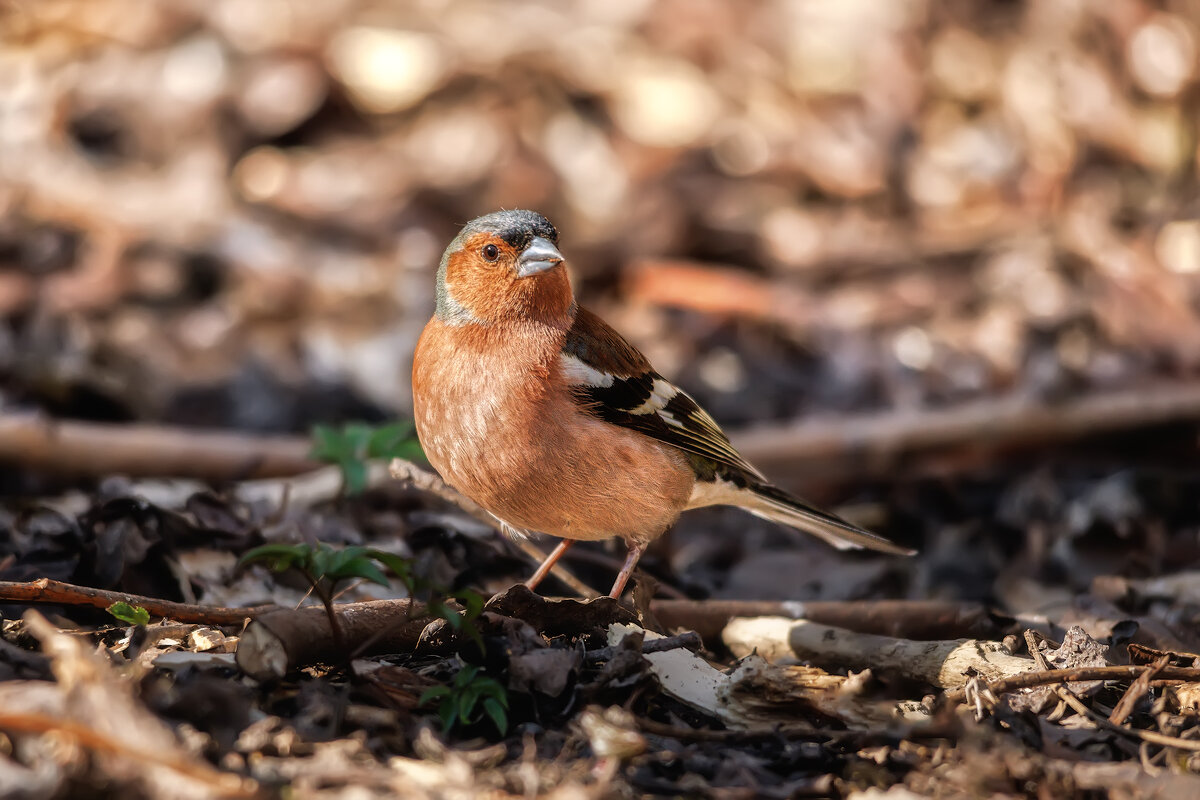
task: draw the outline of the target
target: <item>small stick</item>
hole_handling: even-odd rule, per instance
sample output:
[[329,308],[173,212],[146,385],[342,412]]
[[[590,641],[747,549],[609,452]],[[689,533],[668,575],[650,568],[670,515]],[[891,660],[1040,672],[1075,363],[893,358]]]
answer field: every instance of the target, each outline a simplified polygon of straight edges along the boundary
[[[683,648],[693,651],[700,649],[703,643],[700,636],[691,630],[673,636],[644,640],[641,649],[642,654],[662,652],[678,648]],[[608,646],[587,652],[585,657],[588,662],[592,662],[610,659],[622,648],[615,646]]]
[[306,438],[290,436],[262,436],[232,431],[200,431],[157,425],[119,425],[57,420],[30,413],[0,414],[0,462],[20,464],[23,468],[73,475],[103,475],[118,473],[134,476],[166,476],[226,480],[291,475],[320,466],[307,456],[312,445]]
[[[1144,665],[1111,665],[1099,667],[1087,667],[1027,672],[990,682],[987,687],[997,695],[1035,686],[1057,683],[1069,683],[1099,680],[1135,679],[1150,668]],[[1168,666],[1158,672],[1157,676],[1160,681],[1187,682],[1200,681],[1200,668],[1191,668]]]
[[1191,751],[1200,752],[1200,740],[1189,740],[1156,732],[1132,728],[1127,726],[1114,724],[1106,718],[1090,709],[1073,693],[1064,687],[1057,687],[1056,691],[1061,699],[1077,712],[1093,720],[1102,727],[1125,736],[1138,739],[1155,744]]
[[658,736],[685,740],[719,742],[739,741],[792,736],[799,737],[812,737],[832,739],[847,735],[846,731],[823,730],[806,725],[798,724],[753,730],[691,728],[666,724],[645,718],[636,718],[637,725],[643,732]]
[[777,617],[800,619],[863,633],[919,640],[983,637],[998,634],[999,628],[986,606],[981,604],[937,601],[884,600],[870,601],[803,601],[703,600],[654,600],[650,609],[666,629],[684,627],[696,631],[707,640],[719,637],[729,621],[736,618]]
[[[1136,679],[1150,667],[1146,665],[1111,665],[1099,667],[1087,667],[1030,671],[985,683],[986,689],[997,696],[1022,689],[1057,683],[1069,683],[1089,681],[1107,681],[1129,679]],[[1171,683],[1200,681],[1200,668],[1166,666],[1158,672],[1151,685],[1166,685]],[[952,702],[962,702],[966,699],[963,688],[946,692],[946,698]]]
[[230,608],[175,602],[131,594],[75,585],[44,578],[27,582],[0,581],[0,602],[34,604],[85,606],[106,609],[114,603],[122,601],[131,605],[145,608],[151,615],[189,623],[213,625],[242,625],[245,620],[274,609],[273,605],[250,608]]
[[[1200,384],[1177,381],[1126,391],[1091,392],[1057,403],[1040,402],[1018,395],[975,401],[947,408],[808,419],[802,423],[759,427],[734,434],[734,443],[749,460],[763,467],[819,466],[823,475],[852,472],[860,476],[886,472],[904,455],[964,448],[1004,451],[1148,425],[1200,418]],[[0,462],[19,464],[26,468],[79,475],[173,476],[225,480],[292,475],[320,466],[308,457],[312,442],[302,436],[262,436],[226,431],[202,431],[158,425],[118,425],[55,420],[36,413],[0,413]]]
[[[504,528],[503,523],[482,507],[447,484],[437,475],[407,460],[396,458],[391,461],[389,468],[393,478],[412,487],[434,495],[446,502],[457,507],[485,525],[494,528]],[[595,597],[598,593],[578,578],[563,565],[556,564],[553,573],[580,596],[586,598]],[[536,567],[545,560],[546,554],[531,541],[523,536],[516,535],[505,537],[526,555]]]
[[894,469],[898,460],[907,455],[967,447],[984,452],[1011,452],[1024,447],[1044,448],[1050,443],[1156,424],[1200,418],[1200,386],[1194,382],[1167,382],[1132,390],[1089,393],[1057,403],[1038,402],[1022,396],[1006,396],[968,402],[947,408],[808,419],[798,424],[763,426],[733,435],[734,445],[755,464],[766,469],[820,465],[821,475],[853,473],[858,476],[882,474]]
[[1170,658],[1169,654],[1165,654],[1148,667],[1131,684],[1108,718],[1113,725],[1121,725],[1133,711],[1137,702],[1149,689],[1151,682],[1169,663]]

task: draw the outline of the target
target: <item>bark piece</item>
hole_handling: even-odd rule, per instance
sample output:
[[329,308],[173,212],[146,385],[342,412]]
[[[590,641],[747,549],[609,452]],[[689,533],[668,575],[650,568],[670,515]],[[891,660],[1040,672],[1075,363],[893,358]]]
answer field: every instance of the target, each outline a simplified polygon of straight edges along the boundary
[[324,608],[312,606],[295,609],[281,609],[264,614],[252,621],[240,639],[236,655],[236,663],[246,674],[259,680],[278,679],[299,666],[315,663],[335,663],[345,661],[352,654],[356,656],[388,652],[411,651],[416,645],[424,628],[432,621],[430,617],[406,618],[413,602],[407,599],[373,601],[336,606],[335,610],[343,636],[346,651],[339,650]]

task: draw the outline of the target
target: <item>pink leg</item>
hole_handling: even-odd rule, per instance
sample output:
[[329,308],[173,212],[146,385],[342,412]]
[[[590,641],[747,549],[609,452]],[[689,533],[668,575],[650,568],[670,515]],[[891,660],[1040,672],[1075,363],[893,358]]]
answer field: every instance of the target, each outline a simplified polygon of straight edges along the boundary
[[574,540],[564,538],[543,562],[535,572],[531,578],[525,583],[526,587],[532,590],[536,588],[544,578],[548,575],[555,564],[570,547],[574,542]]
[[609,596],[616,599],[619,599],[624,590],[633,570],[638,562],[645,548],[643,545],[634,545],[630,544],[627,557],[621,570],[617,577]]

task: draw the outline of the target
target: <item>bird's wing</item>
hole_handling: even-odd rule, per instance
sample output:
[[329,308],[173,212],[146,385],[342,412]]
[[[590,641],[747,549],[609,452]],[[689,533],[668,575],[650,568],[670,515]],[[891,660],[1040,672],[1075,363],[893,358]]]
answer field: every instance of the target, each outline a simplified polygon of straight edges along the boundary
[[894,553],[911,555],[910,551],[774,487],[735,450],[721,428],[690,396],[653,371],[646,358],[597,316],[581,308],[559,354],[561,370],[580,409],[607,422],[631,429],[683,450],[696,475],[699,491],[693,494],[691,507],[718,504],[738,505],[758,515],[818,536],[839,548],[869,548]]
[[739,471],[760,480],[764,477],[737,452],[715,421],[687,394],[654,371],[645,357],[599,317],[581,307],[565,339],[560,356],[562,372],[576,401],[584,411],[607,422],[637,431],[693,455]]

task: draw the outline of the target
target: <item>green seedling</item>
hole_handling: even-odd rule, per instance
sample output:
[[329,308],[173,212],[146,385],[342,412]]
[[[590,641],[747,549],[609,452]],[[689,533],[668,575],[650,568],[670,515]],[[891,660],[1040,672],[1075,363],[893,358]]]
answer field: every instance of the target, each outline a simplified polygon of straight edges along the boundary
[[367,487],[369,470],[368,462],[372,460],[389,460],[393,458],[414,459],[423,458],[423,452],[416,438],[413,425],[408,422],[399,422],[377,427],[362,423],[349,423],[339,428],[323,425],[315,426],[312,433],[313,443],[310,457],[328,463],[336,464],[342,472],[344,490],[347,495],[359,494]]
[[481,672],[480,666],[468,665],[460,669],[450,684],[431,687],[420,696],[419,704],[436,703],[444,732],[448,732],[457,725],[470,725],[480,721],[485,714],[491,721],[500,735],[504,735],[508,727],[507,709],[508,701],[506,689],[501,683]]
[[340,652],[348,652],[333,606],[339,584],[350,579],[362,579],[386,587],[390,585],[379,564],[391,570],[406,587],[410,596],[424,601],[430,614],[444,619],[453,630],[465,634],[483,650],[484,644],[475,622],[483,611],[483,597],[470,590],[463,590],[449,595],[461,604],[464,610],[461,614],[446,604],[443,591],[413,573],[411,562],[395,554],[361,546],[336,548],[324,543],[312,544],[266,544],[248,551],[239,559],[239,567],[254,563],[262,563],[276,573],[295,568],[304,577],[324,607]]
[[[352,546],[338,549],[324,543],[312,544],[267,544],[253,549],[244,554],[238,562],[239,567],[254,563],[262,563],[278,573],[292,568],[302,574],[324,606],[339,652],[346,652],[344,637],[333,607],[337,586],[344,581],[355,578],[363,579],[384,586],[389,586],[387,578],[373,560],[380,555],[391,556],[362,546]],[[402,580],[407,577],[407,564],[397,558],[397,566],[406,570]]]

